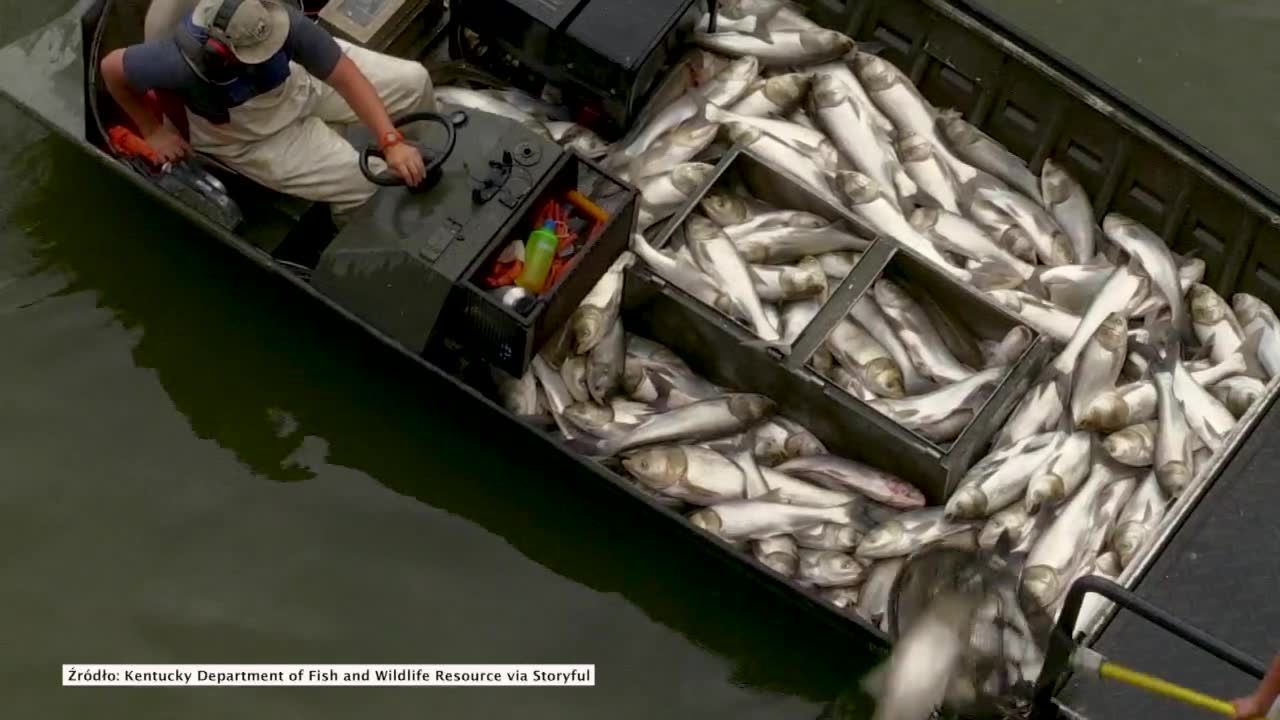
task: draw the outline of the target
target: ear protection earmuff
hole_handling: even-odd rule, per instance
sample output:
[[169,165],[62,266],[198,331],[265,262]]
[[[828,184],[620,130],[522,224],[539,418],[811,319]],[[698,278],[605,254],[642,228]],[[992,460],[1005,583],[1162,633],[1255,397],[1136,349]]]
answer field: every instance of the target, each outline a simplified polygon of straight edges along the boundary
[[226,34],[229,23],[234,14],[242,4],[243,0],[223,0],[206,30],[208,36],[203,46],[204,50],[209,54],[213,56],[214,62],[224,65],[231,65],[239,62],[229,46]]

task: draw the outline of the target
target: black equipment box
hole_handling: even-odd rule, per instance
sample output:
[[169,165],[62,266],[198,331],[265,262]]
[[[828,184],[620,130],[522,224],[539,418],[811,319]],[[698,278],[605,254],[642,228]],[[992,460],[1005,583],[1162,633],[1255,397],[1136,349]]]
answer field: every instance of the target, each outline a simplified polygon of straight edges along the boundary
[[570,107],[595,101],[614,127],[605,135],[621,133],[641,109],[662,68],[675,59],[698,16],[694,0],[456,0],[451,10],[454,23],[478,36],[484,43],[493,44],[572,96],[566,99]]
[[[585,159],[535,135],[513,120],[470,110],[466,123],[457,129],[456,147],[442,167],[439,183],[420,193],[401,187],[384,188],[356,212],[321,256],[311,281],[318,290],[403,345],[424,356],[430,348],[455,346],[516,376],[523,374],[537,349],[566,322],[579,303],[626,246],[635,223],[637,193]],[[607,212],[610,218],[574,254],[554,284],[522,313],[501,303],[483,283],[494,261],[513,240],[524,241],[532,229],[532,222],[548,198],[561,198],[576,189]],[[405,126],[406,135],[413,136],[416,125]]]

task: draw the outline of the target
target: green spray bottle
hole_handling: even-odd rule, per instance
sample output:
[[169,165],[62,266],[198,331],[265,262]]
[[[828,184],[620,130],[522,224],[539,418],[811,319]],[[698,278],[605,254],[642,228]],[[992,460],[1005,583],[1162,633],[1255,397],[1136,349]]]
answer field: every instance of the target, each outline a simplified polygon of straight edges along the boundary
[[524,265],[521,273],[516,280],[517,285],[535,294],[542,290],[559,246],[559,239],[555,231],[556,222],[548,219],[542,227],[533,231],[526,244],[524,256]]

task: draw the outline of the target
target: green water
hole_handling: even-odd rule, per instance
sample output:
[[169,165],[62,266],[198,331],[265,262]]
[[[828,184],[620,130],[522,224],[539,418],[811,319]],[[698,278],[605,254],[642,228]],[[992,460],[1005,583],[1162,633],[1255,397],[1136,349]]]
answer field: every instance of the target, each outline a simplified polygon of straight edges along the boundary
[[[653,718],[816,718],[838,700],[850,717],[870,716],[853,686],[871,659],[788,605],[695,553],[645,513],[601,490],[542,475],[510,454],[458,397],[422,381],[398,359],[272,281],[0,102],[0,546],[0,606],[6,610],[0,654],[4,718]],[[1266,182],[1280,173],[1268,164],[1277,106],[1251,82],[1276,64],[1271,42],[1280,14],[1265,2],[1040,2],[1005,0],[992,5]],[[73,662],[505,663],[534,662],[596,663],[599,684],[590,689],[63,689],[58,667]],[[0,0],[6,12],[0,43],[59,14],[47,4]]]

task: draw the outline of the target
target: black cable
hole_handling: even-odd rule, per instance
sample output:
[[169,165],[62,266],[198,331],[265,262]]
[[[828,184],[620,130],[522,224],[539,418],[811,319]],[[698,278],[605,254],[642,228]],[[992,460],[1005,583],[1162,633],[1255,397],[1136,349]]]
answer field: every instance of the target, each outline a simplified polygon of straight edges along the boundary
[[101,61],[99,55],[107,21],[112,5],[112,0],[103,0],[102,11],[98,18],[89,52],[86,83],[87,83],[89,111],[102,142],[110,153],[116,154],[109,141],[108,136],[100,115],[97,97],[97,79],[99,66]]
[[709,14],[708,29],[708,33],[715,33],[717,28],[718,4],[718,0],[708,0],[708,10]]

